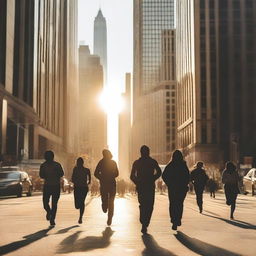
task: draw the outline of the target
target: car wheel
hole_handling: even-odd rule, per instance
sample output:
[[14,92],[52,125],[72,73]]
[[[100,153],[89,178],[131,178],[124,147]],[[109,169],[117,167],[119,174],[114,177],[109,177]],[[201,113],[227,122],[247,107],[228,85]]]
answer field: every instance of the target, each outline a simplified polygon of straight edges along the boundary
[[22,190],[21,190],[17,193],[17,197],[22,197]]
[[27,194],[27,196],[32,196],[32,189],[30,188]]

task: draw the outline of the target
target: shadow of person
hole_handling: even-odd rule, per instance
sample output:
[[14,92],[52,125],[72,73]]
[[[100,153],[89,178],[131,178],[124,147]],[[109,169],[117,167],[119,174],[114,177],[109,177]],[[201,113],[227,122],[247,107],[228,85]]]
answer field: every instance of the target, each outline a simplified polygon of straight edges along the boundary
[[14,251],[26,246],[30,244],[47,236],[48,236],[48,231],[49,231],[54,227],[49,227],[49,228],[42,230],[39,231],[32,234],[27,235],[23,237],[25,239],[17,241],[16,241],[0,247],[0,255],[3,255]]
[[225,219],[225,218],[218,217],[203,213],[204,216],[205,214],[205,216],[221,220],[227,223],[240,228],[247,229],[251,229],[256,230],[256,226],[249,223],[237,220],[234,219],[234,220]]
[[56,253],[64,253],[77,252],[86,251],[108,247],[110,244],[110,239],[114,232],[110,227],[108,227],[102,232],[102,236],[96,237],[98,236],[89,236],[84,238],[78,239],[79,236],[82,231],[78,231],[66,238],[60,243],[60,246]]
[[192,238],[179,231],[177,231],[177,234],[175,234],[176,239],[192,251],[200,255],[205,256],[217,256],[215,255],[222,256],[243,256],[240,254],[238,254],[210,244],[204,242],[194,238]]
[[176,255],[166,249],[159,246],[155,240],[152,235],[148,234],[144,234],[143,236],[142,234],[142,239],[144,244],[146,248],[142,251],[142,256],[176,256]]
[[56,234],[63,234],[74,228],[79,227],[79,225],[75,225],[62,229],[55,233]]

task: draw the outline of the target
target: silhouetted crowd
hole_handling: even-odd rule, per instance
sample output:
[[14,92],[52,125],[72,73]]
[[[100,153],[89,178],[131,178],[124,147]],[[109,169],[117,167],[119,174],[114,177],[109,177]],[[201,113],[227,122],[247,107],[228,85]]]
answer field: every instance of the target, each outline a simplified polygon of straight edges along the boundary
[[[95,197],[99,193],[101,197],[101,207],[103,212],[107,214],[107,225],[110,226],[114,215],[114,202],[117,192],[120,197],[124,197],[126,193],[137,194],[139,205],[141,229],[141,233],[147,233],[154,207],[155,195],[156,190],[161,194],[168,192],[170,221],[172,224],[172,229],[177,231],[177,227],[182,225],[183,205],[188,191],[195,191],[196,199],[200,214],[203,212],[203,193],[206,187],[210,193],[211,198],[215,198],[215,193],[217,189],[217,184],[215,180],[207,176],[203,162],[198,162],[195,167],[190,173],[181,151],[175,150],[170,161],[162,172],[157,161],[150,157],[150,149],[144,144],[140,149],[141,157],[133,162],[130,178],[132,182],[127,182],[123,179],[118,179],[119,171],[116,162],[112,159],[112,155],[110,151],[106,149],[102,150],[103,157],[98,163],[94,172],[94,178],[92,178],[90,170],[84,166],[84,162],[83,158],[79,157],[73,170],[71,181],[74,185],[74,200],[75,208],[79,210],[79,216],[78,223],[82,224],[85,207],[85,200],[89,190],[90,184],[91,195]],[[43,205],[46,212],[46,219],[50,221],[50,225],[54,227],[58,201],[60,196],[61,186],[61,179],[64,173],[60,163],[54,161],[54,153],[51,151],[46,151],[44,156],[46,161],[40,166],[40,177],[44,179],[43,192]],[[230,207],[230,218],[233,219],[236,206],[237,195],[240,193],[238,184],[239,178],[235,165],[231,162],[227,162],[226,167],[222,175],[226,200],[226,204]],[[51,197],[51,207],[49,203]]]

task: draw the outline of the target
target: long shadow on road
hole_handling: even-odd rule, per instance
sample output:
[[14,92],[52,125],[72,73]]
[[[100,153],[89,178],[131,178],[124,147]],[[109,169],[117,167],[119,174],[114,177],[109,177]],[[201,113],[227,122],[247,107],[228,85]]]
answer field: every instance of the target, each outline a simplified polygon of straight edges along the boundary
[[25,239],[17,241],[16,241],[0,247],[0,255],[3,255],[14,251],[26,246],[30,244],[47,236],[48,231],[49,231],[54,227],[50,227],[47,229],[41,230],[37,232],[23,237]]
[[146,248],[143,250],[142,255],[143,256],[176,256],[178,255],[174,254],[166,249],[159,246],[155,240],[152,235],[148,234],[146,234],[142,236],[142,238],[143,242]]
[[238,254],[210,244],[204,242],[194,238],[192,238],[183,233],[179,231],[177,231],[177,234],[175,234],[176,239],[192,251],[200,255],[205,256],[243,256],[240,254]]
[[110,244],[110,239],[114,232],[110,227],[108,227],[102,232],[102,236],[89,236],[84,238],[78,239],[80,234],[82,233],[82,231],[78,231],[66,238],[61,242],[58,251],[57,249],[57,253],[64,253],[77,252],[88,251],[96,249],[105,248],[109,246]]
[[237,220],[229,220],[224,218],[218,217],[203,213],[203,215],[209,217],[221,220],[227,223],[237,227],[245,229],[249,229],[256,230],[256,226],[249,223]]

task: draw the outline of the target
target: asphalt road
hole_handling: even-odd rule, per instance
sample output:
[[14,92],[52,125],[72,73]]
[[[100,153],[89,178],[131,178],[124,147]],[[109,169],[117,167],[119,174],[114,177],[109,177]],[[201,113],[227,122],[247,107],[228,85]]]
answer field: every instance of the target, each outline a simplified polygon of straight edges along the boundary
[[200,214],[197,208],[194,195],[188,195],[186,199],[183,220],[183,224],[177,232],[171,230],[168,212],[168,199],[166,195],[157,195],[152,219],[148,230],[149,234],[143,236],[140,232],[141,227],[138,218],[138,205],[136,196],[127,195],[123,198],[115,198],[115,213],[112,225],[109,229],[106,225],[107,216],[101,210],[100,197],[87,197],[84,221],[80,226],[77,222],[78,218],[78,212],[74,207],[73,194],[61,194],[55,228],[49,229],[49,223],[45,219],[45,213],[42,207],[41,196],[0,199],[0,255],[35,256],[65,255],[122,256],[128,255],[133,256],[188,256],[198,255],[217,256],[256,255],[256,197],[239,195],[237,202],[237,207],[234,221],[229,220],[229,207],[225,205],[224,194],[217,194],[216,199],[211,199],[208,194],[204,196],[204,213]]

